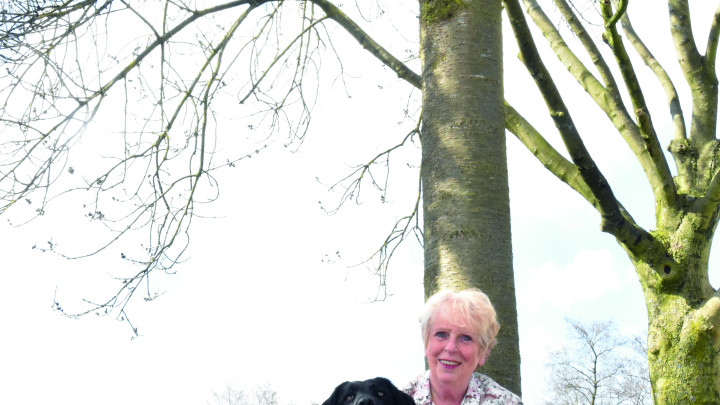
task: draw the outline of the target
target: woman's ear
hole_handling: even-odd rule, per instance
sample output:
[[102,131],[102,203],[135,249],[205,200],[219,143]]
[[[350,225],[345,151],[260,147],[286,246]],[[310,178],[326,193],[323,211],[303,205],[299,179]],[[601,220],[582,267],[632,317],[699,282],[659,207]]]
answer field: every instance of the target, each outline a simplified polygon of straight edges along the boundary
[[489,353],[489,350],[481,354],[481,355],[478,362],[478,366],[483,366],[486,361],[487,357]]

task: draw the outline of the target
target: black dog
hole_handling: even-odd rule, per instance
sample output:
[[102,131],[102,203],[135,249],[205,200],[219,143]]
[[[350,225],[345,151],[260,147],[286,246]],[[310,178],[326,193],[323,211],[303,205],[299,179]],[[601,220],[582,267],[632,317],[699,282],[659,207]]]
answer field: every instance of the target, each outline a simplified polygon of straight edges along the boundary
[[337,386],[331,396],[321,405],[415,405],[414,401],[411,396],[401,391],[396,387],[386,378],[379,377],[363,381],[348,381]]

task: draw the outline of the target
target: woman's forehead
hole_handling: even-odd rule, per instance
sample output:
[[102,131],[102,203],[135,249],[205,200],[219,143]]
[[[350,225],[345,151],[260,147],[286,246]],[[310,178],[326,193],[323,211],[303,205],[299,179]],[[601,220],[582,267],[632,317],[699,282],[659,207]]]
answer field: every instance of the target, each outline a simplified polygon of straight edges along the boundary
[[471,326],[470,320],[459,314],[446,311],[438,311],[432,319],[430,326],[432,330],[445,329],[455,329],[467,333],[474,333],[476,329]]

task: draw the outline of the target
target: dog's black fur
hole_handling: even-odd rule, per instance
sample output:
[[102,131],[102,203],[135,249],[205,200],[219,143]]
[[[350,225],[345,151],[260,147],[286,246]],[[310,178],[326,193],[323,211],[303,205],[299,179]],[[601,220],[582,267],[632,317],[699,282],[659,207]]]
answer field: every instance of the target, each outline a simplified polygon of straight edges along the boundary
[[331,396],[321,405],[415,405],[414,401],[411,396],[401,391],[391,383],[387,378],[380,377],[361,381],[347,381],[337,386]]

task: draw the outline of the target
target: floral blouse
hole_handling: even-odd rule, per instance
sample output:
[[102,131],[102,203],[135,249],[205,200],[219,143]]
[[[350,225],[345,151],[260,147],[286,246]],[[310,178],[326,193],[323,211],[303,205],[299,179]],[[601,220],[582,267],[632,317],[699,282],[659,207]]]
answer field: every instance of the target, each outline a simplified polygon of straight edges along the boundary
[[[489,377],[479,373],[473,373],[464,399],[461,405],[523,405],[522,400],[516,395],[501,386]],[[407,386],[402,390],[412,397],[417,405],[432,405],[430,386],[430,371],[425,371]]]

